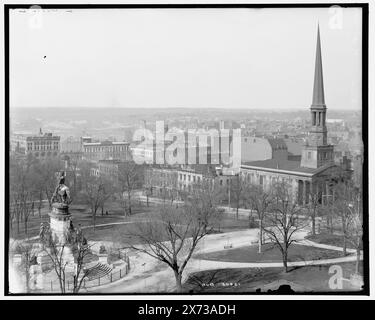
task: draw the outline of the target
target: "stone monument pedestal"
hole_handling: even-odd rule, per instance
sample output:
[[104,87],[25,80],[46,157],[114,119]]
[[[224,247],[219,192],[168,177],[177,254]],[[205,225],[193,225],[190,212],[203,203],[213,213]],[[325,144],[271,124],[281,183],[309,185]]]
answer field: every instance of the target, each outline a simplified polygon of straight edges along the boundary
[[50,269],[53,268],[53,263],[51,259],[47,253],[48,252],[42,251],[38,253],[37,258],[37,262],[40,267],[41,267],[42,271],[45,271]]
[[69,237],[72,230],[72,226],[71,215],[69,212],[69,206],[64,203],[52,203],[52,210],[49,214],[50,218],[50,224],[51,234],[56,243],[57,248],[63,250],[63,260],[68,263],[67,268],[74,268],[74,258],[73,253],[69,245]]
[[52,203],[52,210],[49,214],[50,218],[50,226],[53,238],[60,244],[65,244],[67,241],[67,236],[69,235],[71,224],[71,215],[68,209],[69,208],[67,204],[59,203]]

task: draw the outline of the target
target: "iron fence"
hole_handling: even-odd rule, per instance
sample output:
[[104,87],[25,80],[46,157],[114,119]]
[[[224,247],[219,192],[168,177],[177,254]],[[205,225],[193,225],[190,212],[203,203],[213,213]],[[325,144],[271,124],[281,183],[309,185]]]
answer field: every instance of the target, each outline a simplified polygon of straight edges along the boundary
[[[119,280],[124,277],[129,273],[131,268],[129,259],[127,260],[124,266],[121,268],[104,275],[96,277],[92,279],[84,279],[82,284],[81,289],[82,290],[95,287],[100,286],[114,282]],[[50,281],[50,286],[48,289],[51,291],[61,291],[60,285],[58,281]],[[74,288],[74,283],[71,279],[65,282],[65,287],[66,293],[72,292]]]

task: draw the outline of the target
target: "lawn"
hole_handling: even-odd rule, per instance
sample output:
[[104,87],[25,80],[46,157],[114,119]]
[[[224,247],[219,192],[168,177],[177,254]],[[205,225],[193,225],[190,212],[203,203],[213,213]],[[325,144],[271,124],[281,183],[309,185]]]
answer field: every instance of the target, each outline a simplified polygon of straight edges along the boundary
[[[222,250],[195,256],[195,258],[208,260],[232,262],[281,262],[282,260],[281,252],[275,244],[268,243],[264,245],[263,244],[262,253],[258,253],[258,245],[247,246],[231,249]],[[288,257],[288,261],[303,261],[320,259],[335,258],[342,256],[342,252],[295,244],[292,244],[289,248]]]
[[[148,208],[145,203],[142,204],[135,202],[132,208],[132,213],[131,217],[125,219],[124,214],[124,210],[118,202],[110,202],[104,208],[104,215],[101,214],[101,210],[98,210],[96,217],[96,225],[120,222],[131,220],[142,219],[147,215],[157,210],[158,205],[151,203]],[[29,237],[37,236],[39,234],[41,222],[49,222],[50,219],[48,214],[49,210],[49,205],[45,202],[41,212],[41,216],[40,218],[36,209],[35,214],[30,216],[27,226],[28,231],[26,236],[24,229],[24,224],[20,222],[20,231],[18,234],[16,228],[16,223],[13,224],[13,230],[11,230],[10,234],[12,238],[22,239],[28,236]],[[82,225],[81,227],[89,226],[93,224],[91,211],[88,205],[72,203],[69,208],[74,226]],[[223,218],[220,222],[220,224],[215,226],[215,232],[226,232],[247,229],[249,225],[248,219],[241,218],[237,219],[232,215],[224,214]],[[111,226],[106,228],[102,228],[102,232],[97,233],[104,238],[98,240],[110,240],[112,236]],[[117,227],[114,227],[114,231],[117,232]],[[98,239],[97,234],[94,239]],[[108,215],[105,214],[108,210]]]
[[[310,235],[305,238],[314,242],[324,244],[336,246],[341,247],[343,246],[343,240],[341,235],[326,233],[319,233],[321,234],[311,235]],[[347,241],[347,248],[350,248],[355,249],[355,248],[351,242]],[[362,250],[362,245],[361,248]]]
[[236,220],[235,215],[226,213],[225,212],[222,218],[219,223],[215,226],[215,229],[220,232],[228,232],[246,229],[249,229],[249,220],[248,218],[240,217]]
[[[123,208],[121,208],[120,204],[116,202],[112,202],[107,205],[104,210],[104,215],[101,214],[101,210],[98,210],[96,217],[96,225],[125,221]],[[87,205],[81,204],[71,204],[68,211],[71,213],[74,226],[78,226],[80,224],[82,227],[92,225],[92,215],[90,210]],[[40,222],[49,222],[50,219],[48,214],[49,210],[48,204],[45,204],[41,211],[41,217],[38,216],[38,212],[36,210],[34,216],[30,215],[28,223],[28,229],[27,236],[30,237],[35,236],[39,234],[40,226]],[[132,209],[132,214],[131,219],[138,219],[155,209],[155,207],[149,207],[135,203]],[[16,225],[14,222],[13,226],[13,230],[11,233],[11,237],[18,238],[25,238],[24,225],[22,222],[20,225],[20,232],[18,235],[16,229]],[[105,214],[108,210],[108,215]]]
[[85,237],[90,241],[102,241],[115,242],[123,246],[131,244],[139,243],[140,242],[138,238],[134,236],[131,236],[132,228],[134,229],[134,224],[119,224],[117,225],[103,226],[99,226],[95,228],[95,232],[92,227],[88,228],[85,228],[82,230]]
[[[329,285],[329,281],[333,274],[329,272],[330,265],[322,265],[320,266],[309,266],[293,268],[286,274],[282,268],[249,268],[227,269],[221,269],[198,272],[190,275],[184,286],[185,290],[190,293],[249,293],[257,291],[263,292],[267,292],[270,287],[274,290],[279,288],[278,281],[287,281],[292,283],[291,287],[297,292],[316,292],[351,291],[358,291],[361,289],[354,286],[347,280],[342,281],[343,289],[331,289]],[[351,274],[355,272],[355,263],[348,263],[337,264],[342,267],[344,279],[349,279]]]

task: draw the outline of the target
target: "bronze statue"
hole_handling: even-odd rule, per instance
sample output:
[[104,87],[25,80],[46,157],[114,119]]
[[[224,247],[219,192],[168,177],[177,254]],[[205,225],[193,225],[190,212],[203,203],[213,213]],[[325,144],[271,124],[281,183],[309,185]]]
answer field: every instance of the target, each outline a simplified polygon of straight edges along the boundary
[[53,194],[51,199],[51,203],[55,203],[70,204],[71,202],[70,193],[69,189],[65,184],[65,172],[61,170],[59,177],[58,176],[59,182]]
[[47,238],[50,232],[50,227],[48,223],[44,222],[42,224],[41,222],[40,228],[39,237],[41,241],[43,241],[47,240]]

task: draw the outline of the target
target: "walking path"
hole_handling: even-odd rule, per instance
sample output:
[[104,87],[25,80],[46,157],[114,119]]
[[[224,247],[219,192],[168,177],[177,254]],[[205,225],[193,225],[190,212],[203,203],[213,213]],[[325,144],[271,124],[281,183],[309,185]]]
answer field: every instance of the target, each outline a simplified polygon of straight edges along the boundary
[[[122,293],[127,292],[131,293],[138,292],[172,292],[175,288],[175,282],[172,270],[164,264],[144,254],[139,254],[134,261],[136,266],[127,278],[122,279],[110,285],[94,288],[87,292],[101,292]],[[247,230],[238,231],[221,234],[215,234],[206,236],[199,245],[195,254],[199,254],[212,252],[224,249],[224,246],[230,245],[234,248],[242,247],[248,245],[257,240],[258,232],[255,228]],[[235,268],[276,268],[283,267],[282,262],[270,262],[250,263],[213,261],[201,259],[197,259],[193,256],[187,265],[184,272],[183,281],[187,279],[189,275],[195,272],[218,269]],[[288,265],[292,267],[300,266],[332,264],[356,261],[356,255],[348,255],[350,256],[328,259],[301,261],[289,262]],[[303,238],[307,235],[307,231],[297,233],[296,238],[299,240],[297,244],[305,245],[332,250],[337,250],[342,251],[342,248],[329,245],[319,244]],[[354,249],[348,249],[348,253],[355,253]],[[361,259],[363,258],[361,252]]]
[[[175,282],[172,270],[165,264],[160,262],[144,253],[132,253],[132,271],[124,278],[118,281],[98,287],[87,289],[86,292],[158,292],[162,291],[166,292],[175,290]],[[237,248],[253,244],[258,241],[258,229],[248,229],[244,230],[224,233],[207,235],[199,244],[194,255],[187,265],[183,275],[184,282],[191,273],[207,270],[237,268],[276,268],[283,267],[282,262],[257,262],[252,263],[232,262],[214,261],[194,258],[198,254],[204,254],[225,249],[226,248]],[[330,264],[348,262],[356,260],[356,249],[347,249],[347,252],[353,254],[345,257],[327,259],[289,262],[288,265],[292,267],[300,266]],[[342,251],[342,247],[316,243],[305,238],[308,232],[306,229],[295,234],[296,244],[310,246],[329,250]],[[142,219],[134,221],[124,221],[104,223],[95,226],[100,227],[116,225],[130,224],[144,221]],[[151,198],[150,197],[149,202],[158,202],[163,200]],[[241,209],[240,213],[245,214],[250,210]],[[80,227],[84,229],[93,227],[93,225]],[[227,207],[222,207],[227,212],[232,211]],[[36,236],[27,240],[33,240],[39,238]],[[361,259],[364,257],[361,251]]]

